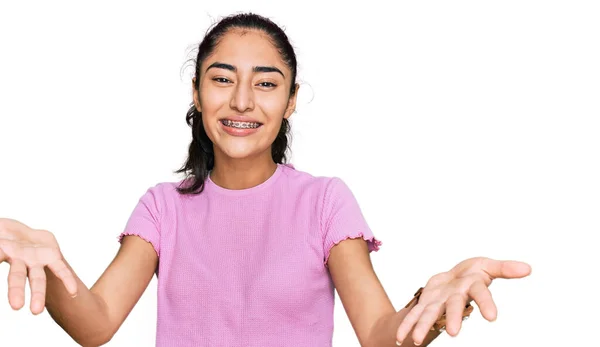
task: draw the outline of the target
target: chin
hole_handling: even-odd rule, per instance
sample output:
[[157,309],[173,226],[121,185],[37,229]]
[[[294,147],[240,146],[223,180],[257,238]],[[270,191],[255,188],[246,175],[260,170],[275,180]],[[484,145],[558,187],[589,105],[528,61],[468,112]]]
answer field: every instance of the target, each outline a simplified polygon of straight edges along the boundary
[[270,136],[264,136],[268,134],[258,134],[242,137],[237,137],[224,134],[219,134],[215,137],[217,141],[213,141],[216,150],[220,152],[225,158],[236,159],[244,159],[260,157],[268,154],[270,157],[271,146],[276,136],[276,132]]
[[221,152],[227,157],[233,159],[244,159],[258,156],[269,148],[264,149],[255,147],[245,146],[234,146],[228,145],[230,146],[225,146],[220,148]]

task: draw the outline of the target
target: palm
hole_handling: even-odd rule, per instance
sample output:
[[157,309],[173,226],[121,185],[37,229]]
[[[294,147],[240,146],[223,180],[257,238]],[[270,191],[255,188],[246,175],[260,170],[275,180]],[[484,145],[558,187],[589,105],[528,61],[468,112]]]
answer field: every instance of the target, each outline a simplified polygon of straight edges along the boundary
[[6,262],[10,264],[10,269],[8,279],[8,291],[9,303],[13,309],[21,309],[24,304],[24,291],[27,277],[29,281],[31,290],[31,311],[35,314],[40,313],[45,305],[46,275],[44,270],[46,266],[63,282],[70,293],[75,294],[77,286],[73,275],[64,262],[57,243],[53,235],[48,231],[32,229],[17,221],[8,219],[0,219],[0,262]]
[[531,268],[528,264],[516,261],[503,261],[482,257],[463,260],[449,271],[433,276],[426,285],[416,306],[412,308],[400,325],[397,334],[398,341],[402,341],[414,326],[413,337],[414,341],[422,341],[436,320],[445,312],[446,318],[446,330],[450,335],[455,336],[461,328],[461,317],[467,301],[475,301],[483,317],[491,321],[495,319],[497,314],[497,309],[488,287],[494,279],[501,278],[510,279],[521,278],[530,274]]

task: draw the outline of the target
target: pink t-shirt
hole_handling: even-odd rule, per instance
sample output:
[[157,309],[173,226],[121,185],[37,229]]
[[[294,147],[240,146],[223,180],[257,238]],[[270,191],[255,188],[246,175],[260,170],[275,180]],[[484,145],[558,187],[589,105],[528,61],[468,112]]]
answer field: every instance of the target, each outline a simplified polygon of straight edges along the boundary
[[334,288],[326,263],[331,247],[343,240],[362,237],[367,240],[370,251],[378,250],[380,243],[372,234],[350,189],[339,178],[317,177],[295,169],[290,165],[279,164],[274,174],[266,181],[258,186],[242,190],[228,190],[217,185],[208,178],[203,193],[193,196],[182,196],[175,190],[179,182],[160,183],[148,190],[141,198],[119,239],[126,235],[137,235],[152,243],[159,256],[158,279],[158,311],[156,347],[218,346],[269,347],[273,346],[318,347],[332,346],[333,328]]

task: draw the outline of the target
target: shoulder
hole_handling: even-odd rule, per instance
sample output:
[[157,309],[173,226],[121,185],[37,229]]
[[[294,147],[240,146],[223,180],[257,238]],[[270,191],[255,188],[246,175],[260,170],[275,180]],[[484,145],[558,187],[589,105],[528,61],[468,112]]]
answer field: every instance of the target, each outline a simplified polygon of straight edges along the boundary
[[346,187],[346,185],[341,178],[334,176],[319,176],[297,169],[291,164],[281,164],[282,175],[285,179],[283,180],[290,186],[301,189],[303,191],[317,192],[324,196],[328,191]]
[[150,196],[156,199],[163,200],[178,196],[177,188],[181,182],[159,182],[146,188],[144,195],[145,198]]
[[304,195],[309,195],[317,199],[321,205],[321,207],[337,200],[354,199],[354,195],[349,187],[343,179],[337,176],[319,176],[300,170],[289,164],[282,165],[282,174],[285,178],[283,181],[290,189]]
[[140,197],[140,203],[153,207],[156,212],[161,213],[169,206],[181,199],[181,194],[177,190],[177,189],[183,181],[175,182],[168,182],[159,182],[147,187]]

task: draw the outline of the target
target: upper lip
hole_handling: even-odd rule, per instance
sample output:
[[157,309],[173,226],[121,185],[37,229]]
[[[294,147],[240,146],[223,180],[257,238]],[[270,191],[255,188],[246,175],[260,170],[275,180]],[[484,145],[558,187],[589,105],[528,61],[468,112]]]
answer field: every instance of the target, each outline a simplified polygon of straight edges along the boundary
[[230,116],[220,119],[223,120],[227,120],[245,122],[262,123],[253,118],[248,116],[244,116],[234,115],[235,116]]

